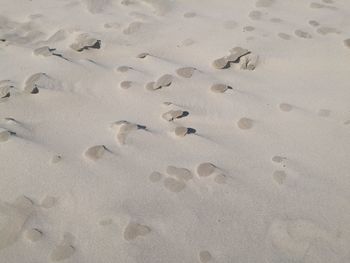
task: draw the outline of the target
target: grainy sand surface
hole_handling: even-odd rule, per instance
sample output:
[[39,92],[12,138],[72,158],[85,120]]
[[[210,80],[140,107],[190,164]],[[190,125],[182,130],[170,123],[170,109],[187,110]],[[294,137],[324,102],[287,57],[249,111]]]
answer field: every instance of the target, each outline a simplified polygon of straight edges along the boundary
[[195,263],[346,263],[350,260],[350,1],[345,0],[0,0],[0,263]]

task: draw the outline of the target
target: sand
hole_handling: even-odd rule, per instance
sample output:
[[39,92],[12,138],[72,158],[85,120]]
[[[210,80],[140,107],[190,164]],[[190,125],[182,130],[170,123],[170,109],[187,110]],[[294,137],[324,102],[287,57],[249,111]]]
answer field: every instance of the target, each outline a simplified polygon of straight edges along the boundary
[[33,0],[0,0],[0,263],[117,263],[232,263],[350,263],[350,88],[350,1],[346,0]]

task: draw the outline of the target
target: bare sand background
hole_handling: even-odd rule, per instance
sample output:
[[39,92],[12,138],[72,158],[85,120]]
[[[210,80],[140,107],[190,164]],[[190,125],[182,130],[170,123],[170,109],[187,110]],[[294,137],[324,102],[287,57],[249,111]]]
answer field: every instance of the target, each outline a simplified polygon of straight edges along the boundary
[[350,0],[50,0],[0,0],[0,263],[44,263],[57,261],[75,263],[191,263],[195,262],[240,263],[346,263],[350,260]]

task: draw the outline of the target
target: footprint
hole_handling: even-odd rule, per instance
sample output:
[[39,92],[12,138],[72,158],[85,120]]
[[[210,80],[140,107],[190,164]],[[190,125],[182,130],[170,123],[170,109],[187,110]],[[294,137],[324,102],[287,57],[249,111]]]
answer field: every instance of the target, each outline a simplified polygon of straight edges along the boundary
[[22,231],[23,226],[30,216],[34,211],[34,207],[31,200],[23,196],[18,198],[13,204],[6,203],[0,201],[0,219],[1,217],[0,226],[0,250],[10,246],[15,243],[18,239]]
[[11,82],[7,81],[1,81],[0,84],[0,102],[10,97],[10,91],[13,86],[9,84]]
[[350,37],[349,39],[345,39],[343,42],[345,46],[346,47],[350,48]]
[[260,11],[254,10],[250,12],[248,16],[253,20],[261,20],[262,17],[262,13]]
[[287,159],[286,157],[280,156],[273,156],[272,159],[272,161],[276,163],[280,163]]
[[46,209],[49,209],[55,206],[57,202],[57,199],[55,197],[51,196],[46,196],[42,201],[40,205],[42,205],[40,206]]
[[35,94],[39,93],[39,87],[41,87],[43,83],[47,80],[48,77],[46,73],[36,73],[32,75],[25,81],[24,91],[31,94]]
[[274,23],[280,23],[284,21],[280,18],[271,18],[270,21]]
[[259,56],[254,54],[249,54],[247,55],[242,57],[239,62],[240,66],[241,69],[246,70],[253,70],[255,69],[257,65],[259,60]]
[[214,181],[219,184],[226,184],[227,180],[227,176],[223,174],[218,174],[217,176],[216,174]]
[[123,73],[127,72],[133,68],[129,66],[120,66],[115,70],[121,73]]
[[186,111],[178,110],[171,110],[167,112],[162,115],[162,118],[170,122],[176,120],[174,119],[179,119],[187,116],[190,114]]
[[165,188],[170,191],[176,193],[180,192],[186,187],[186,183],[182,180],[178,180],[174,178],[170,177],[166,178],[165,178],[163,182]]
[[56,245],[56,246],[51,253],[50,257],[51,261],[52,261],[56,262],[65,260],[71,257],[75,252],[75,247],[71,244],[73,240],[71,239],[73,239],[71,235],[67,233],[64,237],[60,244]]
[[50,161],[50,163],[55,164],[61,161],[62,160],[62,156],[60,155],[53,155]]
[[286,171],[281,170],[277,170],[276,172],[275,170],[272,176],[275,182],[279,184],[280,185],[282,185],[286,179],[287,175],[285,172]]
[[269,238],[272,244],[273,250],[276,250],[284,256],[285,260],[296,262],[303,260],[307,253],[312,247],[317,246],[321,249],[322,248],[328,248],[332,243],[332,238],[326,231],[319,227],[311,221],[299,219],[293,220],[285,220],[276,219],[272,223],[269,229]]
[[309,33],[305,31],[299,30],[295,30],[294,33],[295,35],[301,38],[310,39],[312,38],[312,35]]
[[150,54],[146,52],[143,52],[139,54],[135,57],[143,59],[149,56],[150,56]]
[[241,47],[235,47],[230,50],[230,55],[226,57],[227,61],[234,63],[238,63],[240,58],[244,56],[249,54],[250,52],[250,51]]
[[8,141],[11,135],[11,133],[5,129],[4,128],[0,128],[0,142],[4,142]]
[[99,221],[99,225],[104,226],[111,225],[113,222],[114,221],[110,218],[105,218],[107,219],[102,219]]
[[248,118],[244,117],[245,118],[241,118],[237,123],[237,126],[241,129],[245,130],[250,129],[253,127],[253,120],[252,120]]
[[213,84],[210,89],[211,89],[212,92],[217,93],[223,93],[227,91],[228,89],[232,89],[232,87],[228,86],[229,85],[218,83],[214,84]]
[[309,23],[310,25],[314,27],[318,27],[320,24],[320,23],[314,20],[310,20]]
[[223,57],[219,58],[215,60],[212,62],[212,66],[217,69],[222,69],[227,68],[229,62],[226,57]]
[[144,236],[145,236],[151,232],[151,228],[149,226],[138,224],[139,223],[130,222],[126,227],[124,230],[124,238],[126,241],[130,241],[134,240],[139,237]]
[[280,110],[285,112],[289,112],[293,110],[293,106],[287,103],[281,103],[279,106]]
[[163,176],[161,173],[155,171],[153,172],[149,175],[149,180],[154,183],[161,181],[161,180]]
[[130,132],[138,130],[146,130],[146,126],[140,125],[126,121],[117,121],[111,125],[113,129],[117,130],[116,135],[116,140],[122,145],[126,143],[126,140]]
[[194,12],[186,12],[184,15],[185,18],[192,18],[198,15]]
[[48,57],[53,55],[53,51],[56,49],[50,49],[50,47],[48,46],[44,46],[42,47],[41,47],[34,49],[33,54],[37,56],[39,56]]
[[38,230],[40,229],[33,228],[28,230],[27,230],[25,234],[26,238],[32,242],[36,242],[40,240],[41,239],[43,235],[42,231]]
[[102,145],[95,145],[97,146],[93,146],[87,149],[84,154],[86,158],[87,158],[93,161],[97,161],[98,159],[102,158],[102,157],[107,149],[106,146]]
[[159,88],[170,86],[173,80],[173,76],[170,74],[165,74],[158,78],[159,79],[155,82],[154,87],[154,89],[161,89]]
[[196,130],[192,128],[182,127],[184,126],[178,126],[180,127],[176,127],[174,132],[176,136],[181,137],[183,137],[187,135],[188,134],[192,134],[196,133]]
[[322,35],[335,34],[339,34],[342,32],[340,31],[335,28],[322,26],[323,27],[319,27],[316,31],[318,31],[316,32]]
[[123,81],[120,83],[120,87],[123,89],[129,89],[132,85],[133,82],[131,81]]
[[278,33],[278,36],[283,39],[286,40],[290,40],[291,38],[292,37],[288,34],[284,33],[280,32],[282,33]]
[[130,23],[127,28],[126,27],[123,31],[124,34],[128,35],[133,34],[137,32],[141,29],[144,24],[144,23],[137,21]]
[[229,21],[225,21],[223,25],[225,29],[231,30],[237,27],[237,25],[238,25],[236,21],[232,20],[227,20]]
[[188,180],[192,179],[193,175],[192,174],[189,170],[185,168],[181,168],[173,166],[167,166],[166,170],[167,174],[175,177],[180,180],[188,181]]
[[178,75],[184,78],[190,78],[192,77],[194,72],[196,69],[192,67],[184,67],[177,69],[176,72]]
[[70,48],[78,52],[81,52],[85,50],[94,49],[100,49],[101,47],[101,40],[99,40],[90,36],[89,34],[80,34],[76,39],[76,40],[72,45],[71,43]]
[[258,7],[270,7],[274,4],[275,0],[257,0],[255,6]]
[[245,26],[244,28],[243,26],[243,31],[246,32],[251,32],[255,30],[256,29],[252,26]]
[[199,177],[207,177],[213,174],[217,168],[216,167],[214,164],[207,162],[206,163],[202,163],[198,165],[197,169],[197,173]]
[[206,263],[211,261],[212,259],[212,257],[209,251],[200,251],[199,255],[199,259],[201,263]]

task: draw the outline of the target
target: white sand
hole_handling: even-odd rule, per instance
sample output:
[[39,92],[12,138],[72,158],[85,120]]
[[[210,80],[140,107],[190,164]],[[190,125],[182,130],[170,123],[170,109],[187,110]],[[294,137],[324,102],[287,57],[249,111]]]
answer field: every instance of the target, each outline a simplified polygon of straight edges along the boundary
[[197,262],[238,263],[350,263],[350,0],[0,0],[0,263],[43,263],[54,262],[77,263],[192,263]]

